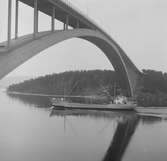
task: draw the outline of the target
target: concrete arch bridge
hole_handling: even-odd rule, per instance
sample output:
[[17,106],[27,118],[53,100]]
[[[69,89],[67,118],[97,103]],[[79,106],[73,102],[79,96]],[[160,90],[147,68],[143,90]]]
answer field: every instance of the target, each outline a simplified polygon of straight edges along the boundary
[[[65,40],[73,38],[78,38],[83,39],[92,43],[103,51],[103,52],[112,64],[115,70],[118,75],[120,84],[122,88],[128,91],[128,96],[134,96],[139,80],[140,76],[140,72],[117,43],[98,25],[88,17],[86,16],[67,1],[57,0],[16,0],[15,17],[15,38],[11,39],[12,4],[12,0],[8,0],[8,34],[7,41],[0,44],[0,78],[2,78],[17,67],[39,53],[47,48]],[[33,25],[34,29],[32,34],[19,37],[18,32],[19,2],[26,4],[34,9],[34,23]],[[44,32],[38,32],[38,13],[39,11],[43,12],[51,17],[51,30]],[[55,19],[61,21],[64,25],[62,30],[55,30]],[[69,30],[69,26],[71,27]]]

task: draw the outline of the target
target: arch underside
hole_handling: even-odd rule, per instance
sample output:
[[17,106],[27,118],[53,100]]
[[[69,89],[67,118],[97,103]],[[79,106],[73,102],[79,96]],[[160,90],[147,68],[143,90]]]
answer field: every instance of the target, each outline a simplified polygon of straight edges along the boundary
[[[24,36],[24,40],[21,37],[17,40],[19,42],[19,40],[20,39],[20,43],[15,43],[17,44],[13,47],[7,52],[0,53],[0,78],[4,77],[6,75],[20,65],[32,57],[36,55],[47,48],[65,40],[70,39],[75,37],[83,39],[88,41],[92,43],[102,50],[112,64],[119,78],[120,84],[122,88],[127,90],[129,96],[133,96],[137,83],[139,72],[132,62],[130,60],[122,50],[113,40],[109,39],[99,32],[94,30],[86,29],[73,29],[75,30],[70,30],[51,32],[46,33],[48,34],[42,34],[45,36],[39,36],[38,38],[25,41],[23,41],[27,39],[25,38],[29,36],[30,35]],[[97,62],[93,62],[91,63],[95,63]]]

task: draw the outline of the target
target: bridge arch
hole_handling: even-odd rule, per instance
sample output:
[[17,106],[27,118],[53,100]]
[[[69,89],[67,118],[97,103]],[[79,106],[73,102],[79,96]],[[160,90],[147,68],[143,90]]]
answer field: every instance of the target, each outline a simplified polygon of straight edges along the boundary
[[[0,58],[0,68],[4,70],[0,70],[0,78],[4,77],[6,75],[20,65],[32,57],[36,55],[47,48],[65,40],[73,38],[80,38],[88,41],[92,43],[102,50],[112,64],[115,70],[119,77],[121,87],[128,90],[128,94],[129,96],[133,96],[137,83],[139,72],[132,62],[130,60],[122,50],[114,41],[98,31],[89,29],[76,29],[72,30],[68,30],[51,32],[47,32],[39,33],[36,39],[32,39],[32,35],[29,35],[21,37],[16,40],[14,40],[13,47],[11,46],[8,52],[5,52],[1,53]],[[94,62],[91,63],[95,63],[95,60]]]

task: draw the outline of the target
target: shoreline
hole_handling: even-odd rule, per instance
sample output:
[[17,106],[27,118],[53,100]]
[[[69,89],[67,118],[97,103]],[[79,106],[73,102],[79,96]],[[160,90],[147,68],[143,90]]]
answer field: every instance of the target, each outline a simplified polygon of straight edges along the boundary
[[[33,96],[48,97],[58,97],[73,98],[87,98],[91,99],[89,98],[94,98],[94,99],[98,97],[96,96],[80,96],[82,95],[77,96],[63,95],[46,94],[40,93],[32,93],[22,92],[8,91],[4,91],[5,93],[10,94],[20,95],[29,96]],[[137,106],[135,110],[139,112],[140,111],[144,111],[144,114],[146,111],[146,113],[151,110],[153,111],[156,110],[156,111],[159,110],[164,110],[166,109],[167,111],[167,107],[163,106],[156,106],[152,107],[154,106],[147,107]]]
[[[167,107],[141,107],[139,106],[135,108],[134,111],[136,111],[137,114],[143,116],[152,116],[166,118],[167,116]],[[31,96],[49,97],[67,97],[71,98],[69,97],[82,98],[80,97],[84,98],[82,97],[88,98],[92,98],[92,96],[77,96],[57,95],[49,94],[35,93],[31,93],[17,92],[5,91],[5,93],[18,95]]]
[[51,94],[37,93],[31,93],[23,92],[9,91],[5,91],[5,93],[14,94],[19,95],[23,95],[28,96],[29,95],[34,96],[49,97],[60,97],[75,98],[92,98],[96,99],[98,97],[94,95],[90,96],[84,96],[80,95],[76,96],[70,95],[59,95]]

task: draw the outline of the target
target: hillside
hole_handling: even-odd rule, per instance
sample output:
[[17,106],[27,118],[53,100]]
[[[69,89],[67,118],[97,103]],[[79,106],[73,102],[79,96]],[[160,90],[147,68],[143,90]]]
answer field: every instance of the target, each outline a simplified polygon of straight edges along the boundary
[[[10,85],[7,90],[9,92],[35,93],[43,94],[64,95],[80,95],[84,96],[84,95],[88,96],[92,95],[105,96],[114,96],[114,86],[115,82],[118,82],[114,71],[106,70],[92,70],[90,71],[72,71],[56,74],[48,75],[34,79],[27,80],[21,83]],[[142,81],[136,92],[136,98],[139,106],[167,106],[167,74],[159,71],[149,70],[142,70]],[[126,93],[126,91],[121,91],[117,83],[117,94]]]
[[65,95],[97,95],[101,94],[105,92],[109,92],[111,96],[112,94],[113,96],[113,86],[116,81],[116,76],[114,71],[104,70],[92,70],[90,71],[72,71],[56,74],[48,75],[34,79],[31,79],[18,84],[13,84],[8,87],[8,91],[12,91],[28,93],[42,93],[46,94]]

